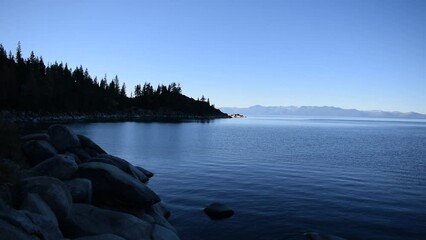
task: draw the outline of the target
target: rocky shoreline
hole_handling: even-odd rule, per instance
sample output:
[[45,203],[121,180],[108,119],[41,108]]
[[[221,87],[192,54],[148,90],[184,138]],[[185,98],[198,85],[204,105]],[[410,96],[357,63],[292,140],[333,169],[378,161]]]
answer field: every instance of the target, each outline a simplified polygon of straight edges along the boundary
[[14,180],[1,186],[0,193],[0,235],[2,239],[77,239],[81,240],[114,239],[130,239],[175,240],[179,239],[177,232],[167,219],[171,214],[162,203],[159,196],[145,184],[154,174],[140,166],[135,166],[123,159],[110,155],[90,139],[82,135],[77,135],[63,125],[51,125],[47,132],[27,135],[21,138],[23,143],[22,148],[27,160],[28,168],[20,168],[11,160],[1,159],[1,167],[12,173]]
[[17,112],[1,111],[0,117],[5,120],[19,124],[46,123],[60,123],[83,122],[114,122],[125,121],[148,122],[156,121],[160,122],[169,121],[183,121],[198,120],[200,121],[224,118],[231,118],[228,114],[220,115],[198,115],[167,111],[159,112],[146,111],[138,112],[103,113],[45,113],[43,114],[31,112]]

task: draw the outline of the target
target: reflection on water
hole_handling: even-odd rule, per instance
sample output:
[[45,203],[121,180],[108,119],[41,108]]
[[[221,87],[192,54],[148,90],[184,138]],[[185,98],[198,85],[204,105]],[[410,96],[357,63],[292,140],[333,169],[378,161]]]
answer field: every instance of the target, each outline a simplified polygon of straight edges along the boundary
[[[125,158],[133,163],[142,165],[156,174],[149,184],[162,198],[172,211],[172,221],[183,239],[303,239],[303,232],[312,231],[336,235],[351,239],[422,239],[425,235],[426,210],[423,203],[426,198],[426,121],[398,121],[338,119],[304,119],[248,118],[244,119],[224,119],[212,121],[207,124],[196,122],[174,123],[98,123],[69,125],[76,131],[90,137],[110,153]],[[203,207],[214,201],[224,202],[236,211],[232,218],[221,221],[210,220],[202,211]]]

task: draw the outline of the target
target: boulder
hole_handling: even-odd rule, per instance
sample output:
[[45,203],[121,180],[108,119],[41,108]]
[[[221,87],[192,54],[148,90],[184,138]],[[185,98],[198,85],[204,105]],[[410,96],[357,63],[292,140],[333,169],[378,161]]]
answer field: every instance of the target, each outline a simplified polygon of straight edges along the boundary
[[44,176],[39,176],[37,177],[32,177],[23,179],[20,183],[19,196],[23,198],[29,193],[35,193],[39,195],[46,203],[52,210],[55,214],[57,219],[59,220],[67,216],[70,210],[72,202],[72,197],[65,184],[56,178]]
[[99,235],[86,236],[84,237],[75,238],[72,240],[127,240],[119,236],[112,234],[101,234]]
[[89,160],[89,162],[100,162],[109,164],[113,165],[118,168],[125,172],[134,178],[144,183],[148,181],[149,179],[145,174],[131,164],[125,160],[111,155],[105,154],[101,154]]
[[83,135],[77,135],[81,144],[84,148],[93,150],[98,154],[106,154],[106,151],[104,150],[98,145],[89,138]]
[[57,154],[56,150],[51,144],[46,141],[42,140],[30,140],[23,145],[22,149],[28,160],[31,165],[33,166],[48,158],[52,157]]
[[151,239],[152,225],[131,215],[124,213],[98,208],[94,206],[85,204],[73,204],[72,210],[67,218],[62,223],[61,228],[65,236],[69,238],[75,238],[93,235],[104,234],[113,234],[128,240],[138,239]]
[[102,204],[107,199],[120,203],[124,206],[139,208],[148,207],[160,201],[159,197],[150,189],[139,181],[133,178],[115,166],[109,164],[98,162],[90,162],[86,163],[80,164],[77,173],[79,177],[90,179],[92,181],[93,193],[93,201],[98,204]]
[[1,219],[1,215],[0,218],[0,236],[4,239],[23,240],[38,240],[40,239],[31,233],[34,233],[30,231],[29,233],[26,231],[14,225],[13,224]]
[[26,211],[42,215],[49,219],[58,227],[58,223],[56,217],[54,213],[50,208],[38,194],[28,193],[20,207],[21,210],[26,210]]
[[69,152],[65,152],[64,155],[67,155],[73,158],[74,158],[75,162],[78,164],[82,163],[80,159],[76,154]]
[[153,205],[149,208],[149,211],[152,211],[167,219],[170,217],[171,213],[169,209],[167,209],[163,203],[160,202]]
[[32,170],[40,175],[55,177],[59,179],[67,179],[71,177],[77,170],[78,166],[74,158],[69,155],[59,154],[47,159],[33,167]]
[[22,136],[21,139],[24,143],[25,142],[32,140],[43,140],[49,142],[50,140],[50,138],[48,134],[46,133],[33,133],[35,134],[30,134]]
[[91,203],[92,197],[92,184],[90,180],[85,178],[74,178],[76,179],[69,180],[64,182],[71,194],[73,202],[76,203]]
[[60,152],[64,152],[68,149],[81,146],[80,145],[80,143],[79,139],[76,134],[73,133],[70,129],[63,125],[51,125],[48,129],[48,134],[50,137],[52,145]]
[[73,148],[68,149],[68,152],[76,155],[79,159],[81,163],[83,163],[88,161],[93,157],[88,153],[81,147],[75,147]]
[[213,203],[204,208],[204,212],[211,218],[216,219],[228,218],[232,216],[234,213],[234,211],[225,205],[221,203]]
[[143,173],[143,174],[149,178],[153,177],[154,175],[153,173],[149,171],[144,168],[139,166],[135,166],[136,168],[137,169]]
[[179,238],[175,232],[161,225],[155,224],[154,225],[152,233],[152,239],[155,240],[179,240]]
[[177,232],[175,228],[168,222],[166,217],[170,216],[170,212],[160,203],[157,203],[148,208],[145,215],[149,215],[150,216],[154,219],[154,223],[166,228],[177,234]]
[[63,239],[62,233],[54,222],[50,219],[44,216],[38,214],[20,210],[20,211],[10,208],[2,203],[0,203],[1,207],[0,216],[0,238],[3,239],[41,239],[50,240]]

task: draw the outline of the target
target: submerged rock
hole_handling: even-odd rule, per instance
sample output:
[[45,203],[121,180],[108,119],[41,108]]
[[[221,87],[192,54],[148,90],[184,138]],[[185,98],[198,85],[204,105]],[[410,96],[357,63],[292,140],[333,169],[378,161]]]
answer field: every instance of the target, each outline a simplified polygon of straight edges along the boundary
[[221,203],[213,203],[204,208],[204,212],[211,218],[216,219],[220,219],[227,218],[231,217],[234,213],[234,211],[225,205]]
[[92,181],[93,193],[93,202],[100,204],[108,200],[112,200],[125,206],[140,207],[148,207],[160,201],[160,198],[150,189],[139,181],[125,173],[121,169],[109,164],[98,162],[91,162],[80,164],[77,173],[79,177],[90,179]]

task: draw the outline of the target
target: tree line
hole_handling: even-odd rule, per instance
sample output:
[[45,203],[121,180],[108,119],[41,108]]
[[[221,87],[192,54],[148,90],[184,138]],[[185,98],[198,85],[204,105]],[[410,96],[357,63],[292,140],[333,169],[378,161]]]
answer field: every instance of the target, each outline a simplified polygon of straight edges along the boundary
[[183,95],[181,86],[174,82],[166,86],[162,84],[155,87],[148,83],[136,85],[133,92],[128,96],[125,83],[120,84],[118,75],[109,81],[106,76],[99,80],[90,76],[88,69],[81,66],[72,69],[66,64],[56,62],[46,65],[42,57],[36,56],[33,51],[28,58],[23,58],[20,44],[19,42],[14,56],[11,51],[7,52],[0,43],[0,109],[20,111],[30,111],[44,114],[55,113],[93,113],[97,112],[110,113],[139,109],[144,110],[149,110],[154,113],[159,112],[176,112],[201,116],[208,115],[223,115],[220,111],[210,104],[209,100],[203,97],[196,100]]

